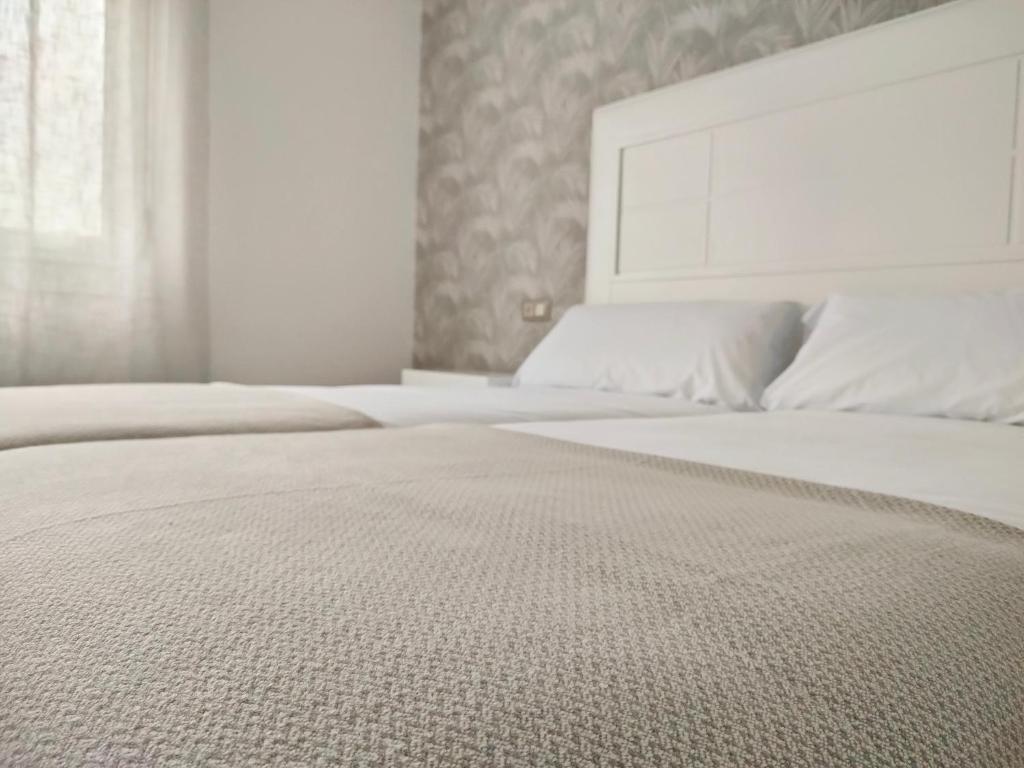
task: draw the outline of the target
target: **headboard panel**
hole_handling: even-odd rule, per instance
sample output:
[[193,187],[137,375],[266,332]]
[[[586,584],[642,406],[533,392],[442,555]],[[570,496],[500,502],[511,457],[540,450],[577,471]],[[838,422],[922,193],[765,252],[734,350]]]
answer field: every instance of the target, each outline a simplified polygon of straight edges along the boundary
[[749,298],[815,301],[834,291],[942,291],[1024,287],[1024,3],[1020,0],[960,0],[937,9],[600,108],[594,114],[587,289],[588,302],[667,300],[689,298]]

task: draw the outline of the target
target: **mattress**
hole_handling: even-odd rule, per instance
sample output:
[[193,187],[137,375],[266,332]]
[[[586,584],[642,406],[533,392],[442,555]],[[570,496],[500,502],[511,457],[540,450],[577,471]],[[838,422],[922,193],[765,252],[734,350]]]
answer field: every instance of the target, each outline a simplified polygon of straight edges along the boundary
[[541,421],[682,416],[723,412],[721,407],[692,403],[679,398],[629,394],[581,389],[534,387],[450,388],[385,385],[332,387],[284,387],[276,388],[358,411],[384,426],[411,426],[441,423],[467,423],[490,424]]
[[1024,765],[1024,531],[986,518],[914,500],[482,426],[440,427],[95,442],[31,448],[0,453],[0,764],[480,766],[842,766],[980,768]]

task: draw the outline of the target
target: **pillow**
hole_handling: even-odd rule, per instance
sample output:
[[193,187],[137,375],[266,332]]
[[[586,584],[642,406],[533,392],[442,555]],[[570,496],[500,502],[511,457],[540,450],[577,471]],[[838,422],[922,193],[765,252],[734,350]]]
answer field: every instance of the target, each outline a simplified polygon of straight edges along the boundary
[[738,410],[759,409],[759,399],[766,385],[789,364],[800,343],[800,308],[793,303],[689,302],[679,303],[620,305],[589,305],[572,307],[525,361],[516,374],[517,385],[582,388],[627,393],[682,397],[695,403],[726,406]]
[[761,403],[768,409],[817,409],[944,417],[1024,424],[1024,294],[1002,294],[913,297],[830,297],[821,310],[809,337],[790,368],[768,387]]

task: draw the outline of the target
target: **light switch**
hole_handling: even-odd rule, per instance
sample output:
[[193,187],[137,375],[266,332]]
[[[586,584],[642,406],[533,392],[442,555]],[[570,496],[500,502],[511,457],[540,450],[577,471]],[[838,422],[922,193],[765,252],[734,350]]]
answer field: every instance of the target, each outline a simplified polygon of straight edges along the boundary
[[521,315],[523,320],[529,322],[535,322],[550,321],[552,310],[552,301],[549,299],[527,299],[522,302]]

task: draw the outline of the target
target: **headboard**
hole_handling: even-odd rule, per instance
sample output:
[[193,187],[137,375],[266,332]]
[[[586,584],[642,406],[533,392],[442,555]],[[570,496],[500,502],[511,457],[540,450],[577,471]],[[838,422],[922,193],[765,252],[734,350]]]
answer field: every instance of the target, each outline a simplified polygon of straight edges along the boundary
[[934,9],[599,108],[594,114],[586,294],[590,303],[711,298],[817,300],[832,292],[953,291],[1024,287],[1024,0],[960,0]]

